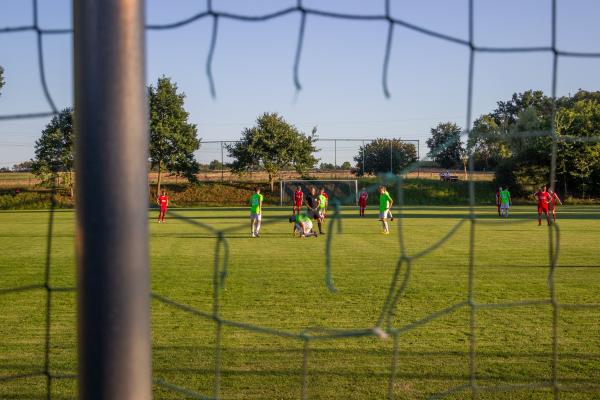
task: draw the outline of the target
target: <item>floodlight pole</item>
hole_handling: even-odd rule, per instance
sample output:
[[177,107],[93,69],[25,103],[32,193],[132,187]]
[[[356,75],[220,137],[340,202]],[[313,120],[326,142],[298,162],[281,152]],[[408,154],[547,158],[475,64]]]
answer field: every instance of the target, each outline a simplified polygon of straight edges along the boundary
[[150,297],[148,241],[148,205],[149,199],[147,183],[148,139],[144,57],[144,0],[73,0],[75,80],[76,190],[77,229],[76,234],[79,356],[79,399],[94,400],[148,400],[152,397],[150,325]]

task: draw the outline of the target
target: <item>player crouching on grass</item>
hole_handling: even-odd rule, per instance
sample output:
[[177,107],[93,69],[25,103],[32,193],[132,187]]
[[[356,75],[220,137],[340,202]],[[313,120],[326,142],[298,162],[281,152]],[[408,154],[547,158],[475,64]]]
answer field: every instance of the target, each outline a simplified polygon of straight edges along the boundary
[[294,233],[293,231],[294,237],[297,233],[301,237],[310,237],[312,236],[317,237],[317,233],[313,229],[313,225],[311,219],[307,215],[303,214],[293,215],[289,218],[289,222],[294,224]]
[[389,228],[387,220],[388,214],[393,204],[393,200],[387,191],[385,186],[380,186],[379,189],[380,197],[379,195],[380,205],[379,209],[380,213],[380,219],[378,219],[382,222],[383,228],[383,234],[389,234]]
[[306,197],[306,201],[307,211],[308,217],[313,219],[317,221],[319,230],[319,234],[323,234],[322,229],[322,220],[321,215],[319,211],[319,207],[320,203],[319,198],[316,193],[316,187],[312,186],[309,193]]
[[550,200],[550,194],[547,192],[545,184],[539,191],[534,194],[538,202],[537,206],[538,216],[538,225],[542,225],[541,221],[542,211],[546,215],[547,223],[548,225],[552,225],[551,224],[548,207]]
[[250,214],[251,224],[251,237],[260,237],[259,234],[261,224],[262,210],[263,196],[260,192],[259,186],[254,188],[255,193],[250,197],[250,204],[251,210]]
[[552,213],[553,221],[556,222],[556,202],[557,202],[562,206],[563,204],[557,194],[551,189],[548,190],[548,191],[550,199],[549,204],[549,211]]
[[159,210],[158,223],[164,223],[165,221],[165,216],[167,211],[168,205],[168,200],[169,200],[165,190],[162,190],[162,194],[158,196],[157,201],[158,206],[159,204]]

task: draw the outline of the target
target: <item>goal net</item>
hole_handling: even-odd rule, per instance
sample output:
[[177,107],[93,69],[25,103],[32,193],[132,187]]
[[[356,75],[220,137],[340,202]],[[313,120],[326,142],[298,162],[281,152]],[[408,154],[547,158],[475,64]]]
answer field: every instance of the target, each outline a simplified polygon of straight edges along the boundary
[[329,197],[330,204],[351,205],[357,205],[358,199],[358,185],[357,180],[282,180],[280,183],[280,205],[293,205],[294,193],[299,186],[306,196],[309,192],[311,187],[315,187],[318,191],[321,187],[325,188],[325,191]]

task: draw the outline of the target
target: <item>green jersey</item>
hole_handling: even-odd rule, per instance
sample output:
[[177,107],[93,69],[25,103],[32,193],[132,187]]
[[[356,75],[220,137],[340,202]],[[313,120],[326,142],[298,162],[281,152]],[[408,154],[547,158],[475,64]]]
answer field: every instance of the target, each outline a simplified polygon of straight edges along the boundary
[[507,190],[502,190],[500,193],[500,195],[501,203],[506,204],[508,204],[510,199],[510,192]]
[[380,204],[379,208],[380,212],[382,212],[386,211],[390,206],[393,200],[392,199],[388,192],[387,191],[383,193],[379,196]]
[[261,212],[261,204],[263,200],[263,195],[258,193],[254,193],[250,198],[251,213],[256,214],[260,214]]
[[326,197],[322,194],[318,196],[319,202],[319,208],[323,210],[324,209],[326,209],[327,205],[327,197]]
[[301,214],[297,216],[297,222],[302,223],[310,222],[310,218],[306,215],[305,214]]

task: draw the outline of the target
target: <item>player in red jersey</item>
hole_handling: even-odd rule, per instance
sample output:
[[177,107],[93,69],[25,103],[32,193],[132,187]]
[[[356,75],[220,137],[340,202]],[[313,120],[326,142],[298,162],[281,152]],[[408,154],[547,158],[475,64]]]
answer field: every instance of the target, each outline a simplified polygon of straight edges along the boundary
[[501,216],[501,212],[500,207],[501,203],[500,198],[500,192],[502,189],[501,187],[497,190],[496,195],[496,204],[497,208],[498,216]]
[[546,216],[548,226],[551,225],[548,206],[550,202],[550,194],[547,192],[545,184],[539,191],[534,194],[536,198],[538,203],[537,207],[538,213],[538,225],[541,225],[542,211]]
[[563,205],[560,199],[555,192],[551,189],[547,192],[549,192],[550,199],[549,206],[549,211],[552,213],[553,221],[556,222],[556,202],[558,202],[561,206]]
[[165,221],[164,219],[166,214],[169,200],[168,196],[166,194],[165,190],[162,190],[162,194],[157,198],[157,203],[159,206],[159,210],[158,223],[164,223]]
[[294,193],[294,198],[293,215],[299,215],[302,207],[303,201],[304,196],[300,186],[297,186],[296,190]]
[[365,210],[367,205],[368,193],[365,188],[362,188],[359,197],[359,213],[360,217],[365,215]]

